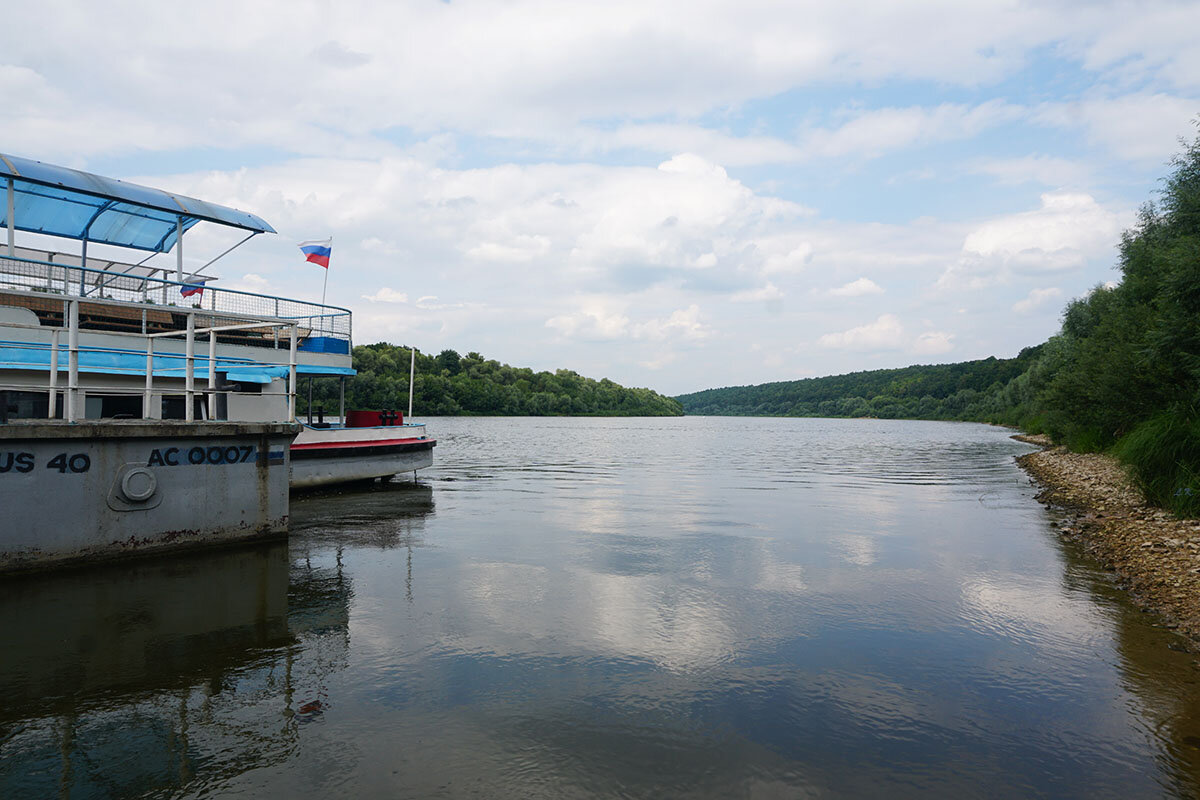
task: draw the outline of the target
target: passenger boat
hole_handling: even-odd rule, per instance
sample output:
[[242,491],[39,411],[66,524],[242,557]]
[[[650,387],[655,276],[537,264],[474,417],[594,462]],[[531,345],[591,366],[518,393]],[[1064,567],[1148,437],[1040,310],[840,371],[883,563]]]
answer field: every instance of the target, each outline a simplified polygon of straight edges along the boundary
[[[352,314],[346,308],[218,287],[215,276],[203,274],[210,265],[256,235],[276,232],[269,224],[252,214],[155,189],[0,153],[0,191],[5,191],[3,225],[7,230],[7,250],[0,249],[0,423],[11,417],[79,421],[121,419],[251,422],[295,422],[298,378],[336,378],[343,383],[336,423],[308,420],[290,446],[291,488],[310,488],[412,472],[431,465],[435,441],[427,436],[424,425],[405,422],[399,413],[345,411],[343,382],[352,376]],[[197,270],[184,273],[183,235],[200,221],[242,231],[246,238]],[[89,252],[89,244],[151,254],[142,260]],[[77,252],[67,253],[45,247],[66,240],[78,241]],[[151,257],[175,250],[174,265],[148,263]],[[33,241],[16,246],[15,231],[30,233]]]

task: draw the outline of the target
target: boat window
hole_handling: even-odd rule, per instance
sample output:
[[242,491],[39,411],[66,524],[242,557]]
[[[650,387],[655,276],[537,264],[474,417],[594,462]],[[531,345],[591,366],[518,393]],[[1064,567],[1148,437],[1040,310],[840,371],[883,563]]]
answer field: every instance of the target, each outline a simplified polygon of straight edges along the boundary
[[[47,418],[48,404],[47,393],[43,392],[11,391],[0,391],[0,419],[43,419]],[[62,398],[60,395],[58,406],[60,410],[62,406]]]
[[116,396],[102,396],[101,401],[101,418],[142,418],[143,400],[141,396],[133,395],[118,395]]
[[[181,420],[186,418],[185,395],[163,395],[162,400],[162,420]],[[204,419],[204,402],[203,397],[193,397],[194,407],[194,419],[199,420]]]

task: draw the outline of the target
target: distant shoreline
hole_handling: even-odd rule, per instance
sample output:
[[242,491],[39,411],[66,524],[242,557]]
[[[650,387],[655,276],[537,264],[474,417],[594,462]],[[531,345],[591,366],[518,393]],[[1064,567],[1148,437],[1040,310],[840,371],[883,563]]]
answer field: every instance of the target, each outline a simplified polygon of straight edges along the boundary
[[1194,650],[1200,651],[1200,519],[1178,519],[1165,510],[1147,504],[1140,491],[1131,484],[1116,459],[1108,455],[1072,453],[1062,446],[1053,446],[1046,436],[1015,435],[1011,438],[1044,448],[1017,458],[1017,463],[1043,487],[1036,499],[1070,512],[1070,517],[1059,526],[1060,535],[1078,541],[1105,566],[1116,573],[1121,588],[1126,589],[1138,605],[1161,616],[1162,624],[1189,637]]

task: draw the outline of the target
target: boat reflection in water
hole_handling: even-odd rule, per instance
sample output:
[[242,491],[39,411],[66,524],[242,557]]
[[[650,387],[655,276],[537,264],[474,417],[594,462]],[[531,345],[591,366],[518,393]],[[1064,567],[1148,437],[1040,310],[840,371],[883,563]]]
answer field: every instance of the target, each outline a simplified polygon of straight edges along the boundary
[[[343,568],[342,546],[302,536],[283,542],[80,571],[7,579],[0,601],[4,641],[0,657],[0,797],[116,797],[203,790],[249,770],[284,761],[296,747],[304,725],[316,721],[335,699],[328,696],[328,679],[347,665],[350,644],[349,619],[353,588]],[[379,489],[357,497],[389,520],[373,527],[362,509],[358,546],[413,546],[412,532],[433,508],[429,487],[409,483],[403,490]],[[322,496],[319,502],[350,504],[344,497]]]
[[294,549],[327,544],[338,544],[345,547],[358,546],[395,547],[410,543],[411,537],[418,534],[424,518],[434,512],[433,492],[429,484],[399,478],[379,483],[361,483],[341,489],[331,489],[295,494],[291,500],[289,525]]

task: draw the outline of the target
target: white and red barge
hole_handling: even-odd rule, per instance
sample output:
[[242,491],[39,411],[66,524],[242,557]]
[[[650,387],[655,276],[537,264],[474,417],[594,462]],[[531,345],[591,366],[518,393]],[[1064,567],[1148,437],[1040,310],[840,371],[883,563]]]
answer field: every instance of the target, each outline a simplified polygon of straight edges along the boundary
[[426,436],[425,424],[406,423],[398,412],[349,411],[344,425],[320,424],[305,425],[291,445],[291,488],[296,489],[315,488],[335,484],[384,478],[429,467],[433,461],[433,450],[437,441]]

